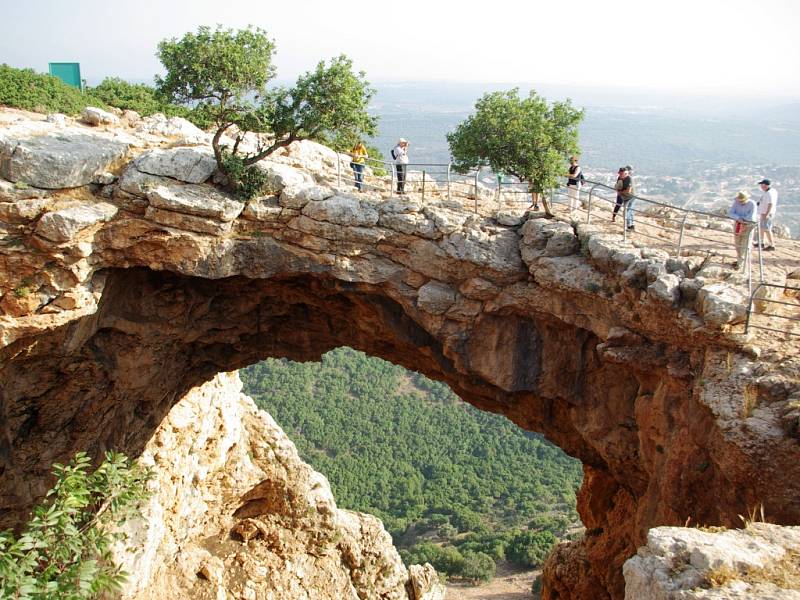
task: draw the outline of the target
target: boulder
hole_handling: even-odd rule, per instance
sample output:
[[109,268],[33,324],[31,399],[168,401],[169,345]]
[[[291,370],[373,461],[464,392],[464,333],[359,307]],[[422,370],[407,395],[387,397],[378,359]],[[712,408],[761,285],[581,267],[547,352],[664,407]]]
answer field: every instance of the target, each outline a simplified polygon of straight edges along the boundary
[[146,195],[152,207],[196,216],[213,218],[228,222],[233,220],[241,214],[245,204],[224,194],[209,186],[191,184],[183,185],[159,186]]
[[680,285],[681,281],[679,277],[674,274],[665,273],[658,276],[655,281],[648,286],[647,290],[649,295],[658,301],[669,306],[675,305],[678,301],[680,297]]
[[302,184],[289,186],[284,188],[280,196],[280,204],[286,208],[301,209],[310,201],[321,201],[334,196],[334,191],[329,187],[312,184]]
[[[637,555],[625,562],[623,571],[626,582],[625,600],[698,600],[702,599],[781,600],[800,600],[800,592],[784,586],[781,575],[791,568],[789,554],[800,552],[800,528],[779,526],[765,523],[750,523],[746,529],[711,532],[691,528],[659,527],[648,531],[647,544],[639,549]],[[759,570],[763,575],[753,577]]]
[[142,133],[175,138],[205,138],[205,133],[189,121],[181,117],[172,117],[168,118],[163,114],[157,113],[144,118],[136,125],[136,131]]
[[81,114],[81,121],[90,125],[96,126],[99,125],[120,125],[120,118],[111,113],[95,107],[86,107]]
[[176,212],[169,210],[163,210],[150,206],[146,210],[144,215],[146,219],[165,226],[178,229],[219,236],[227,234],[231,231],[232,223],[231,221],[224,222],[214,219],[207,218],[194,215]]
[[129,149],[128,144],[89,134],[71,132],[62,134],[44,135],[22,139],[0,139],[0,175],[11,182],[22,182],[35,187],[49,189],[57,189],[79,187],[89,184],[97,174],[108,171],[113,163],[121,159]]
[[349,196],[337,195],[324,201],[307,203],[301,212],[306,216],[317,221],[325,221],[336,224],[350,226],[373,226],[377,224],[379,216],[378,211],[373,207],[366,203],[361,202],[357,199]]
[[748,297],[740,288],[724,283],[715,283],[701,287],[697,292],[696,310],[704,319],[706,323],[717,326],[740,323],[746,319],[748,302]]
[[259,198],[249,201],[242,214],[245,219],[257,221],[277,221],[283,209],[278,202],[278,197],[274,196]]
[[141,172],[131,163],[123,172],[119,180],[118,189],[138,197],[145,197],[150,190],[163,185],[169,185],[174,183],[171,179],[164,177]]
[[203,183],[212,175],[218,165],[211,149],[196,147],[178,147],[164,150],[159,149],[150,150],[140,155],[134,162],[135,167],[140,171],[147,174],[167,177],[189,183]]
[[280,192],[285,188],[291,186],[298,186],[315,183],[312,176],[308,173],[283,164],[260,161],[255,165],[265,173],[267,180],[267,186],[270,191],[276,192]]
[[457,293],[451,286],[437,281],[430,281],[421,287],[418,292],[417,306],[428,313],[439,315],[444,313],[456,302]]
[[410,600],[444,600],[446,591],[446,587],[440,582],[439,577],[432,565],[425,563],[425,565],[411,565],[408,569],[409,574]]
[[69,241],[82,231],[99,223],[108,221],[116,215],[118,208],[111,204],[102,202],[100,203],[83,203],[60,210],[44,214],[37,225],[35,233],[51,241],[59,243]]

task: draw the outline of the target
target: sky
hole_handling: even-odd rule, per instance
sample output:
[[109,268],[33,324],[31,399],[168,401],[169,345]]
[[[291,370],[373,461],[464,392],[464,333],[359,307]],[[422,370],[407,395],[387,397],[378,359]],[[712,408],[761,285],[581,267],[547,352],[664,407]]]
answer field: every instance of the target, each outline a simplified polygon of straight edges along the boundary
[[240,0],[140,0],[131,4],[107,0],[0,0],[0,62],[46,72],[48,62],[80,61],[83,77],[94,85],[107,75],[148,82],[162,69],[155,55],[158,42],[207,25],[240,28],[251,24],[265,29],[277,44],[275,61],[280,79],[292,80],[321,60],[346,53],[372,82],[411,81],[497,83],[509,82],[671,92],[682,94],[798,100],[800,91],[800,0],[643,0],[635,1],[575,0],[568,2],[532,0],[457,1],[412,0],[347,2],[315,0],[248,1]]

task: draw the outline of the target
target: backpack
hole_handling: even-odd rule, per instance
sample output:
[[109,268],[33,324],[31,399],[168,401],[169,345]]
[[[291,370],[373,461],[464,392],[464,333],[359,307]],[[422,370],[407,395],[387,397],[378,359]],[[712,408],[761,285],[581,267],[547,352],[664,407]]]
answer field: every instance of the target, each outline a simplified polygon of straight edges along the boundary
[[395,151],[395,150],[394,146],[390,151],[390,154],[393,160],[396,160],[397,158]]
[[579,174],[578,179],[579,183],[583,184],[585,180],[582,170],[581,170]]

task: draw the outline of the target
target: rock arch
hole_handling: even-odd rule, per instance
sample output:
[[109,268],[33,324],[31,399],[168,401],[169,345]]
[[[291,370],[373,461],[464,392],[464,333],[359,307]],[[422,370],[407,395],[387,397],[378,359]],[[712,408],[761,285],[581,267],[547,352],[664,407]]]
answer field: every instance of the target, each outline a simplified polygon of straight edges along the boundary
[[[17,231],[22,246],[3,253],[3,347],[0,351],[0,513],[12,525],[43,490],[50,464],[80,449],[117,449],[136,454],[176,400],[196,384],[271,355],[313,361],[329,349],[345,344],[446,382],[465,400],[482,409],[503,413],[523,428],[540,432],[585,464],[578,506],[588,537],[556,555],[570,564],[550,565],[544,590],[547,597],[582,597],[582,590],[603,588],[612,599],[624,596],[621,566],[656,524],[737,524],[739,514],[762,501],[775,521],[789,523],[800,520],[800,448],[784,429],[787,401],[796,391],[795,358],[784,363],[781,376],[773,363],[758,364],[740,339],[726,331],[737,309],[703,279],[702,264],[691,258],[679,261],[611,239],[601,228],[518,215],[475,216],[442,199],[382,199],[335,193],[327,150],[303,144],[267,166],[277,194],[244,205],[204,184],[182,184],[170,150],[158,150],[157,174],[145,172],[142,157],[124,167],[119,183],[94,188],[99,198],[66,191],[32,200],[5,189],[7,231]],[[298,159],[315,151],[324,170],[296,169]],[[763,408],[749,415],[741,411],[743,393],[756,394]]]

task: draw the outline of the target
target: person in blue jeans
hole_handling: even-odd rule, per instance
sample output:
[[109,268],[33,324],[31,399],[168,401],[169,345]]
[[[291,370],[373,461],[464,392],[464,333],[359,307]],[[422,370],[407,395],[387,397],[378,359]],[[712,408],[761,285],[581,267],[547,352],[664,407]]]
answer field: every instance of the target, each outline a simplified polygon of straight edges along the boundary
[[633,182],[631,174],[632,167],[626,166],[618,169],[618,178],[614,188],[617,192],[616,204],[612,216],[612,222],[615,221],[617,214],[622,206],[625,205],[625,222],[627,230],[632,231],[635,229],[634,225],[633,212],[632,207],[635,200],[633,189]]

